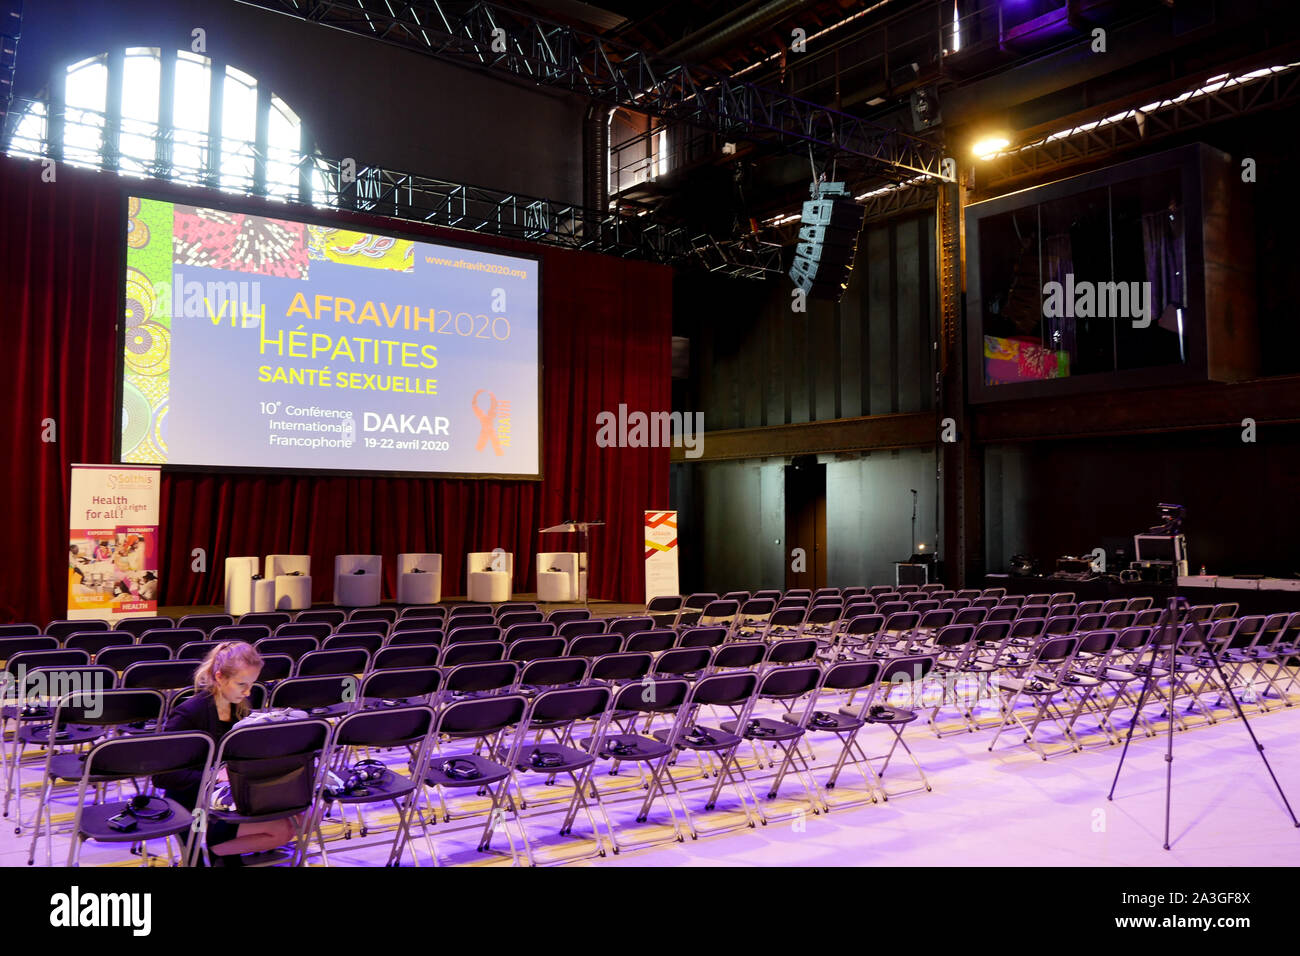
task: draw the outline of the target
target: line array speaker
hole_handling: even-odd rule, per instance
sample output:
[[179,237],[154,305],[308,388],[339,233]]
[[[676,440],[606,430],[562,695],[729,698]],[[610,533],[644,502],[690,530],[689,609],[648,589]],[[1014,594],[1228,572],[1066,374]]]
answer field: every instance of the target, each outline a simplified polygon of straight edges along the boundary
[[813,199],[804,203],[795,257],[789,273],[795,285],[814,298],[838,300],[846,290],[856,254],[857,241],[865,215],[865,209],[850,198],[844,183],[816,183],[812,185]]

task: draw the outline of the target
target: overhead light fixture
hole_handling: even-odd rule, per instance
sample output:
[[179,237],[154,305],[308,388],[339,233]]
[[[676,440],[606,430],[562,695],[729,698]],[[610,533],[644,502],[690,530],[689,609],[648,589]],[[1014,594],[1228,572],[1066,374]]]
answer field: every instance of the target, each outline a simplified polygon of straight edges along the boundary
[[886,101],[884,97],[876,96],[866,100],[866,105],[870,107],[878,106],[884,104]]
[[1010,146],[1010,140],[1004,136],[991,136],[976,141],[972,148],[973,154],[979,159],[989,159]]

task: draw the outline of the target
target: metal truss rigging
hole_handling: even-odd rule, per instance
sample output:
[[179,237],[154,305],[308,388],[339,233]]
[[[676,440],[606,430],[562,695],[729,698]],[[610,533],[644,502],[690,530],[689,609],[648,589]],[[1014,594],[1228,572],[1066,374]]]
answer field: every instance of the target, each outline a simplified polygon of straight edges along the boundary
[[415,3],[392,0],[239,0],[248,5],[300,18],[480,69],[502,72],[542,85],[567,89],[584,97],[708,129],[727,137],[789,146],[806,144],[866,159],[886,177],[900,180],[920,176],[943,179],[939,143],[696,66],[677,62],[567,26],[487,3],[464,0],[424,0]]

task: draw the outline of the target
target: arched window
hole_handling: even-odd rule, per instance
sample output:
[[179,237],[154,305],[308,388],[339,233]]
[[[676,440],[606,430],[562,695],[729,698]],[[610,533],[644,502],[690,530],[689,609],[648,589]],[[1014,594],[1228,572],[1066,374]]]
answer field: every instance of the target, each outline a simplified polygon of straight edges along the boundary
[[114,169],[125,174],[155,177],[189,184],[214,186],[232,192],[311,201],[312,176],[303,174],[304,136],[299,116],[280,98],[243,70],[188,51],[164,52],[157,48],[139,47],[106,53],[71,64],[51,85],[50,96],[30,102],[11,122],[7,151],[12,155],[52,158],[77,165]]

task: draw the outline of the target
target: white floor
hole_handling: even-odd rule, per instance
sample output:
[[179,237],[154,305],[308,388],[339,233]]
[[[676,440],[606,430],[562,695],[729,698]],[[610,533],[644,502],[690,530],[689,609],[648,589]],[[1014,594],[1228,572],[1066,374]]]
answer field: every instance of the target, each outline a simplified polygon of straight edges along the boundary
[[[1121,754],[1118,746],[1062,755],[1045,762],[1019,742],[1022,736],[1005,731],[995,753],[987,752],[993,730],[938,739],[922,721],[910,725],[906,737],[928,774],[933,788],[880,803],[811,815],[795,776],[788,777],[779,800],[763,804],[771,813],[805,810],[793,819],[599,859],[598,866],[799,865],[1247,866],[1294,865],[1300,860],[1300,830],[1294,827],[1241,720],[1227,719],[1174,733],[1172,850],[1162,850],[1165,794],[1165,737],[1134,736],[1114,802],[1105,800]],[[1249,718],[1292,805],[1300,811],[1300,698],[1294,706]],[[553,860],[591,842],[553,837],[557,819],[553,813],[528,821],[539,855]],[[474,852],[475,833],[444,837],[442,824],[432,830],[442,860],[490,865],[501,860]],[[377,865],[386,858],[386,849],[353,849],[355,844],[339,841],[330,843],[331,865]],[[0,828],[0,866],[25,866],[29,836],[14,836],[12,816]],[[87,849],[85,864],[132,865],[120,850]],[[896,788],[912,783],[912,767],[897,756],[889,774]],[[820,778],[837,751],[822,742],[815,765]],[[616,822],[630,823],[632,800],[610,807]],[[736,801],[723,799],[717,817],[737,821]],[[876,754],[888,740],[888,730],[877,729],[867,752]],[[66,838],[54,838],[54,861],[61,864],[67,853]],[[415,840],[422,866],[429,862],[423,839]],[[692,809],[704,801],[695,791],[685,796]],[[846,769],[841,783],[854,785],[859,779]],[[591,831],[580,814],[577,837]],[[604,785],[631,778],[601,776]],[[505,850],[507,841],[498,835],[493,848]],[[667,821],[667,813],[657,812],[652,823]]]

